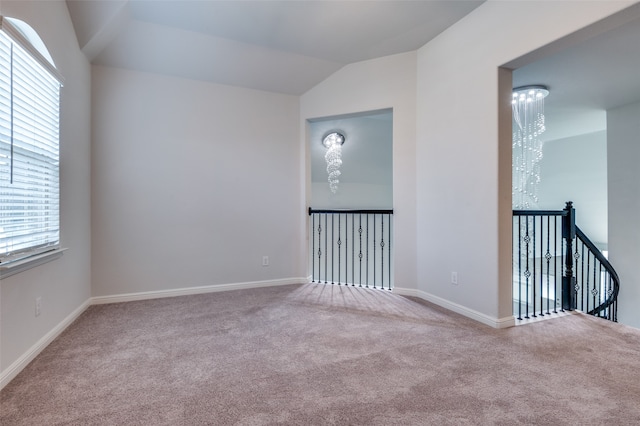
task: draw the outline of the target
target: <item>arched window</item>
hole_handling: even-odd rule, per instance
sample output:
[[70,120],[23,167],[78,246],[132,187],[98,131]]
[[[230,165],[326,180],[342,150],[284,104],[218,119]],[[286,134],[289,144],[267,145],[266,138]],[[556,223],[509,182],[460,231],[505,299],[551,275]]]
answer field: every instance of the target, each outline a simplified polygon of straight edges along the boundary
[[59,114],[61,79],[47,50],[35,31],[26,23],[12,18],[0,17],[0,266],[17,262],[59,248],[60,238],[59,187]]

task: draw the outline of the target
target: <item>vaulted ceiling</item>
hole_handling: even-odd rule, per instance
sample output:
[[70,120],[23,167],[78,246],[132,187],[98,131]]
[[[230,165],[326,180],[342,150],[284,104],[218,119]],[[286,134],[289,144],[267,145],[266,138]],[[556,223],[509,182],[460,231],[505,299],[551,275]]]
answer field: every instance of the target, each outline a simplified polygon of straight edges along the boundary
[[93,63],[295,95],[303,93],[345,65],[354,62],[416,50],[481,4],[485,0],[369,1],[166,1],[132,0],[84,1],[66,0],[80,46]]
[[[294,95],[302,94],[345,65],[350,63],[417,49],[482,4],[484,0],[439,0],[311,1],[135,0],[66,0],[80,46],[92,63]],[[596,36],[515,70],[513,76],[513,86],[536,84],[548,85],[551,93],[547,99],[547,141],[605,129],[606,109],[640,101],[640,3],[629,9],[627,22],[618,28]]]

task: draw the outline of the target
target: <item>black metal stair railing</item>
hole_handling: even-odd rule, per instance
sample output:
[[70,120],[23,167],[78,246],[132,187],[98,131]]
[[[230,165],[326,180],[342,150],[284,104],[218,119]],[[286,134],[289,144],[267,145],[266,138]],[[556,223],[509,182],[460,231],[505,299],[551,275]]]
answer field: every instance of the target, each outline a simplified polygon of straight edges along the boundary
[[309,208],[310,265],[312,282],[375,288],[391,290],[393,286],[392,281],[392,245],[393,227],[392,220],[393,210],[322,210]]
[[562,211],[525,211],[513,210],[513,284],[514,313],[520,320],[557,312],[563,310],[562,288],[563,254],[565,250],[564,241],[561,237],[562,233]]
[[576,283],[575,289],[576,295],[576,304],[575,308],[589,314],[617,322],[617,300],[620,283],[618,275],[602,252],[598,250],[585,234],[576,225],[576,242],[574,251]]
[[519,320],[528,319],[574,309],[613,321],[617,321],[617,299],[620,283],[617,273],[604,255],[575,224],[575,209],[568,201],[564,210],[513,210],[513,286],[514,314]]

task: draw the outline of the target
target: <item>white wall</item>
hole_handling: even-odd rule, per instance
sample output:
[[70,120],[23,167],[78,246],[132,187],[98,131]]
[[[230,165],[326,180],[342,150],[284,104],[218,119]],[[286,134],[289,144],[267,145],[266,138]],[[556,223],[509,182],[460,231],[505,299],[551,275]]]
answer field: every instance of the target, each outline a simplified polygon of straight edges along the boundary
[[[92,70],[93,103],[92,198],[92,283],[94,296],[102,296],[259,281],[296,279],[307,276],[301,262],[299,224],[306,217],[300,201],[299,182],[298,98],[290,96],[138,72],[94,66]],[[270,256],[270,266],[262,267],[262,255]]]
[[607,243],[607,131],[600,131],[552,141],[546,141],[543,146],[543,157],[540,164],[541,181],[539,185],[539,198],[538,209],[563,210],[566,201],[572,201],[576,212],[576,223],[580,228],[601,250],[606,249]]
[[[498,69],[503,65],[619,10],[634,2],[532,2],[488,1],[418,51],[417,130],[417,197],[418,285],[420,290],[435,300],[495,326],[510,325],[511,321],[511,118],[510,103],[511,81],[510,72]],[[451,285],[451,271],[458,272],[458,285]]]
[[[4,382],[10,377],[29,351],[86,302],[90,297],[90,66],[78,47],[65,2],[57,1],[1,1],[0,10],[1,15],[23,20],[35,29],[46,45],[54,61],[65,80],[61,93],[60,151],[61,159],[61,244],[69,249],[61,258],[0,281],[0,374]],[[36,318],[34,309],[37,296],[42,297],[42,314]]]
[[310,206],[316,209],[393,209],[393,189],[392,185],[353,183],[340,183],[338,192],[334,194],[330,191],[329,184],[326,182],[312,182],[311,190],[313,195]]
[[[415,288],[416,254],[415,227],[416,214],[415,195],[415,120],[416,51],[348,65],[303,95],[300,101],[301,148],[305,164],[309,164],[306,120],[316,118],[393,108],[393,198],[394,220],[394,286],[402,288]],[[311,200],[310,173],[308,166],[306,174],[301,177],[302,181],[307,183],[304,189],[306,204],[298,208],[307,208]],[[301,251],[306,254],[308,246],[302,246]],[[300,231],[306,233],[307,229],[303,227]]]
[[609,240],[609,259],[619,275],[621,286],[619,298],[618,318],[619,322],[640,328],[640,275],[638,264],[640,257],[640,109],[640,102],[607,111],[608,149]]

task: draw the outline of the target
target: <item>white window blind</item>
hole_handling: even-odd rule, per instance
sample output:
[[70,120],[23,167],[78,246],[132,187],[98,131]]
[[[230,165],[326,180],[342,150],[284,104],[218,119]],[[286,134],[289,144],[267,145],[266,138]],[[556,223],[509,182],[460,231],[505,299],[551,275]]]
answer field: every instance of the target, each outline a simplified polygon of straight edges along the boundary
[[41,57],[33,54],[33,49],[22,40],[11,37],[11,31],[6,31],[8,22],[3,18],[0,34],[0,264],[23,258],[57,248],[60,240],[59,187],[59,117],[60,81],[50,70],[50,64],[43,64]]

